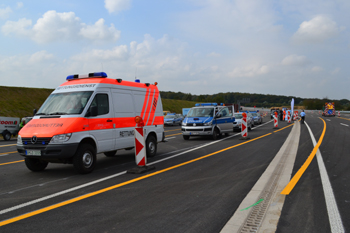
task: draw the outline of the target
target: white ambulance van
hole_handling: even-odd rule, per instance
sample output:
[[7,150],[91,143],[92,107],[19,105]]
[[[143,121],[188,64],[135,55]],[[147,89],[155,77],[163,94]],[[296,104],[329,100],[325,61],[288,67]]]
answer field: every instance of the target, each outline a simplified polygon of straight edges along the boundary
[[114,156],[119,149],[132,149],[134,145],[135,116],[141,116],[144,122],[144,132],[146,143],[146,153],[148,157],[156,156],[157,143],[164,140],[164,125],[162,101],[156,84],[133,82],[108,78],[106,73],[99,72],[86,75],[71,75],[67,77],[67,81],[55,89],[47,99],[30,122],[23,127],[19,133],[17,143],[17,149],[20,154],[25,157],[25,164],[31,171],[43,171],[49,163],[66,163],[73,164],[76,171],[83,174],[91,172],[96,165],[96,153],[103,153],[109,157]]
[[19,129],[19,118],[9,117],[1,117],[0,115],[0,134],[2,135],[4,140],[7,141],[11,139],[11,136],[15,136],[18,133]]

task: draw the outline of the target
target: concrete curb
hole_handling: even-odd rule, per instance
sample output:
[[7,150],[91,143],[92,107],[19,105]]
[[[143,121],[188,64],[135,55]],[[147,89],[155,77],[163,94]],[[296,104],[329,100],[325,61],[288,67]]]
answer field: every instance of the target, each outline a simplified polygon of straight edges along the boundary
[[[281,213],[285,198],[285,195],[281,195],[280,193],[288,183],[291,177],[293,167],[299,144],[300,132],[300,123],[296,122],[285,142],[268,167],[242,202],[234,214],[221,231],[221,233],[238,232],[245,232],[248,228],[255,232],[275,232]],[[269,198],[264,199],[260,204],[259,200],[265,195],[269,195]],[[255,205],[254,204],[259,202],[259,204]]]

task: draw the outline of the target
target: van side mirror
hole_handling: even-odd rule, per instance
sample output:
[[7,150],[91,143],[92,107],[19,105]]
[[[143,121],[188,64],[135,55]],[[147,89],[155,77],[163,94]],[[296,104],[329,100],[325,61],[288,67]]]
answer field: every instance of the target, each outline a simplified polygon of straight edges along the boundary
[[216,118],[221,118],[222,114],[221,116],[221,113],[218,113],[216,116]]
[[37,112],[37,109],[34,109],[33,112],[33,116],[35,116]]
[[93,117],[98,115],[98,110],[97,106],[90,106],[90,107],[86,115],[86,117]]

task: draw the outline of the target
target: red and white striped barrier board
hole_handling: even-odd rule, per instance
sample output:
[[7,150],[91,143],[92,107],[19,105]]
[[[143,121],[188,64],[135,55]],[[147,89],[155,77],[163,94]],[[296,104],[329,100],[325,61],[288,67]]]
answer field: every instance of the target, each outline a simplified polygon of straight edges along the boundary
[[146,166],[146,156],[145,141],[144,136],[143,127],[135,127],[134,136],[135,134],[135,157],[137,166]]
[[242,113],[242,119],[241,130],[241,134],[243,138],[247,138],[248,137],[247,126],[247,115],[246,113]]
[[291,118],[290,113],[289,111],[287,117],[288,119],[288,123],[291,123]]
[[338,117],[340,117],[340,111],[338,111]]
[[277,113],[275,113],[274,118],[274,128],[278,128],[278,118]]

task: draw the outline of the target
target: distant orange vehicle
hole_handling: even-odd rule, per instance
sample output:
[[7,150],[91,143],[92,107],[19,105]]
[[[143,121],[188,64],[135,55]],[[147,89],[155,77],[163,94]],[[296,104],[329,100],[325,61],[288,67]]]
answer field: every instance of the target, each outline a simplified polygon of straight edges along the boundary
[[325,116],[335,116],[335,106],[334,102],[326,102],[324,107],[322,115]]

